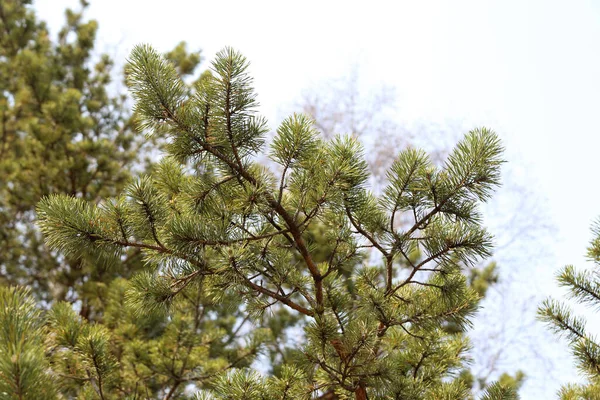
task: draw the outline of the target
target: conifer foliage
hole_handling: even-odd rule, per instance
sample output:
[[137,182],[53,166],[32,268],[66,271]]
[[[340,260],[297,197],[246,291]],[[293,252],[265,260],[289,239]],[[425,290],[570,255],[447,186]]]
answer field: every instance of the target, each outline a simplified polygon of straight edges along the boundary
[[0,341],[0,398],[5,399],[53,399],[56,395],[55,388],[47,372],[49,365],[44,352],[44,343],[46,332],[40,310],[27,289],[0,287]]
[[[99,398],[179,398],[190,381],[198,387],[214,375],[233,366],[245,367],[251,364],[265,335],[264,329],[247,335],[247,322],[239,309],[240,298],[228,293],[217,303],[204,293],[189,287],[171,304],[169,315],[149,314],[137,315],[124,307],[124,293],[131,285],[129,278],[137,271],[145,270],[138,249],[132,248],[114,266],[109,258],[98,252],[98,257],[68,257],[46,247],[35,224],[35,206],[43,196],[61,193],[92,203],[117,196],[136,171],[144,168],[145,150],[155,144],[134,133],[131,116],[122,93],[113,95],[109,85],[114,76],[111,59],[94,51],[97,23],[82,16],[88,3],[81,1],[81,12],[66,10],[66,23],[55,40],[35,14],[29,0],[2,0],[0,6],[0,335],[0,399]],[[183,77],[193,76],[200,60],[199,53],[189,53],[183,42],[166,55]]]
[[[377,398],[470,398],[468,386],[454,374],[465,364],[469,343],[463,334],[448,334],[443,327],[450,322],[464,331],[476,307],[478,296],[468,285],[460,267],[490,255],[492,239],[482,226],[477,204],[488,199],[499,178],[502,148],[496,135],[487,129],[472,130],[454,149],[443,168],[435,168],[424,152],[411,149],[401,152],[388,173],[389,183],[382,196],[374,196],[365,186],[368,174],[361,147],[353,138],[340,136],[326,142],[319,138],[308,117],[293,114],[281,124],[267,154],[280,168],[275,175],[253,157],[263,150],[267,123],[255,113],[257,104],[245,57],[228,47],[219,53],[212,65],[212,73],[199,81],[191,95],[173,65],[148,46],[137,46],[130,57],[127,76],[143,131],[168,136],[168,153],[154,173],[132,183],[120,197],[94,204],[66,195],[48,196],[38,204],[39,224],[49,246],[70,257],[86,257],[91,254],[110,263],[129,248],[141,249],[149,269],[136,276],[125,296],[129,307],[139,313],[166,312],[189,290],[199,291],[217,304],[230,294],[243,299],[243,310],[252,319],[268,318],[270,311],[285,308],[304,318],[304,341],[273,376],[264,377],[246,368],[231,368],[217,376],[197,397],[226,399]],[[326,257],[317,258],[307,229],[317,224],[331,246]],[[514,392],[493,384],[483,396],[490,399],[514,398]],[[407,228],[396,228],[398,220],[411,221]]]
[[66,23],[58,33],[58,40],[52,40],[46,24],[38,20],[31,7],[31,0],[5,0],[0,3],[0,119],[0,283],[29,286],[38,299],[48,302],[56,300],[82,301],[82,314],[92,316],[98,282],[105,283],[115,277],[111,273],[96,271],[87,263],[56,257],[46,248],[34,223],[36,203],[44,196],[54,193],[65,193],[91,201],[114,196],[122,191],[138,158],[139,147],[142,143],[134,134],[123,95],[110,96],[108,88],[113,76],[113,61],[106,55],[94,56],[94,44],[98,26],[95,20],[84,20],[82,12],[66,10]]
[[[538,315],[541,320],[547,323],[554,332],[566,338],[569,342],[569,346],[575,358],[577,367],[588,379],[587,384],[569,384],[559,390],[559,397],[564,400],[587,399],[598,399],[600,391],[600,343],[586,328],[586,323],[584,319],[576,315],[570,307],[562,302],[551,298],[544,301],[538,311]],[[597,271],[578,271],[572,266],[567,266],[559,272],[557,279],[560,286],[567,289],[569,297],[579,303],[597,308],[600,303],[600,276]],[[600,221],[593,226],[594,237],[588,249],[587,255],[596,265],[600,265]]]

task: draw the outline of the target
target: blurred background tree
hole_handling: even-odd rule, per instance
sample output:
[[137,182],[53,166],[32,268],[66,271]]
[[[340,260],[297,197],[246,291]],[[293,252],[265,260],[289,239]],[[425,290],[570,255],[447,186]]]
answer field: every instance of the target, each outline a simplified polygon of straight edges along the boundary
[[93,318],[98,291],[116,276],[131,274],[137,267],[136,253],[132,253],[123,261],[126,267],[117,272],[97,267],[85,260],[69,260],[54,254],[42,245],[39,233],[34,224],[36,203],[44,196],[54,193],[64,193],[94,202],[105,196],[113,196],[121,190],[142,160],[139,156],[142,143],[134,133],[124,94],[111,95],[107,88],[113,78],[113,62],[108,56],[93,54],[97,25],[95,21],[84,21],[81,12],[66,10],[66,25],[59,31],[57,40],[53,41],[44,22],[38,20],[30,6],[31,1],[11,0],[0,3],[0,98],[0,280],[5,284],[28,286],[39,300],[48,303],[58,300],[77,302],[82,316]]
[[[0,177],[0,283],[3,288],[0,297],[4,312],[1,326],[14,328],[17,335],[29,335],[26,346],[19,345],[25,336],[8,336],[2,343],[9,347],[0,350],[0,370],[14,398],[51,398],[51,392],[70,397],[105,398],[154,396],[178,398],[190,382],[200,385],[215,373],[231,365],[246,366],[256,357],[259,342],[248,335],[248,322],[241,317],[238,298],[227,296],[217,305],[197,290],[186,290],[174,306],[170,315],[160,314],[136,315],[124,308],[124,294],[132,275],[145,269],[139,249],[127,252],[116,264],[90,257],[77,259],[58,254],[45,247],[35,223],[35,206],[43,196],[61,193],[95,203],[120,193],[134,175],[155,168],[152,161],[163,144],[160,140],[149,140],[135,130],[135,115],[131,114],[127,94],[114,90],[114,80],[121,78],[111,59],[95,50],[97,23],[82,16],[88,2],[82,1],[80,11],[65,10],[66,22],[54,41],[44,22],[38,19],[29,0],[8,0],[0,2]],[[189,52],[183,41],[166,55],[177,67],[178,73],[193,84],[201,58],[199,52]],[[51,391],[39,392],[41,383],[54,385]],[[52,369],[52,381],[43,377],[49,364]],[[29,288],[25,291],[7,288],[16,285]],[[48,360],[42,360],[44,353],[51,355]],[[40,307],[50,310],[42,314]]]

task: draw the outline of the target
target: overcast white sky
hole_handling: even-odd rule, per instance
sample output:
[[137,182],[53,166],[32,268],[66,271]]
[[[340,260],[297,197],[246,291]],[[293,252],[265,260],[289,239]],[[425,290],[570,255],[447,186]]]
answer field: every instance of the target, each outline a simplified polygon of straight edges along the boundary
[[[540,199],[549,219],[541,222],[555,225],[556,231],[542,246],[546,257],[543,265],[532,259],[524,278],[541,281],[537,290],[550,294],[554,288],[553,273],[565,264],[586,265],[584,254],[590,238],[589,224],[600,215],[599,187],[597,177],[600,137],[597,130],[600,109],[600,2],[583,0],[495,1],[313,1],[207,1],[91,0],[92,5],[87,15],[100,23],[99,45],[122,61],[135,43],[146,42],[165,52],[184,39],[191,49],[202,49],[205,59],[211,59],[218,50],[226,45],[236,47],[250,59],[262,113],[274,123],[304,89],[330,78],[349,73],[352,65],[358,65],[361,79],[365,84],[394,86],[398,95],[398,118],[409,123],[458,121],[467,128],[485,124],[503,136],[510,161]],[[559,384],[572,378],[571,371],[550,381],[539,374],[531,377],[524,392],[524,398],[551,398]],[[68,6],[78,7],[75,0],[36,0],[39,15],[55,29],[62,23],[62,11]],[[519,211],[507,209],[506,218]]]

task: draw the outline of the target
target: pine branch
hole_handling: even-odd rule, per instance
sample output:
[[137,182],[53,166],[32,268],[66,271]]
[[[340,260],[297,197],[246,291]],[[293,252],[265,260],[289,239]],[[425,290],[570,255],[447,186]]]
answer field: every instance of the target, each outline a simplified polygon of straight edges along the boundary
[[245,284],[254,290],[267,296],[280,301],[284,304],[297,311],[307,316],[314,316],[314,313],[310,310],[304,307],[303,307],[289,299],[290,294],[285,295],[281,295],[268,289],[253,282],[244,274],[238,269],[235,258],[231,258],[230,261],[231,265],[240,277],[244,280]]
[[[284,220],[292,236],[297,247],[307,266],[315,284],[315,293],[318,313],[322,312],[323,306],[323,296],[322,277],[305,243],[298,226],[282,205],[275,200],[269,192],[262,192],[262,194],[271,208]],[[199,140],[199,143],[204,150],[212,154],[227,165],[233,173],[237,174],[258,189],[260,189],[258,182],[246,169],[230,160],[208,143]],[[167,109],[167,116],[182,128],[186,128],[187,133],[189,131],[185,125],[178,121],[173,112]]]
[[594,304],[600,304],[600,286],[595,279],[596,277],[586,271],[580,272],[576,272],[573,266],[566,266],[561,272],[558,277],[559,286],[567,287],[571,293],[572,297],[576,298],[582,302]]

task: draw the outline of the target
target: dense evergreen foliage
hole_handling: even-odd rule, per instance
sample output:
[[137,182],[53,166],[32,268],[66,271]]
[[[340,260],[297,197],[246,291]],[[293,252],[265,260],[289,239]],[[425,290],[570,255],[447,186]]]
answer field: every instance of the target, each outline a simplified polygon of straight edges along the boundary
[[[472,399],[473,378],[469,373],[469,342],[465,331],[483,295],[496,278],[493,263],[480,270],[473,265],[491,255],[491,237],[482,226],[477,204],[487,200],[498,183],[502,149],[496,136],[486,128],[472,131],[455,148],[441,168],[422,151],[411,149],[399,152],[385,178],[388,184],[379,196],[368,190],[370,172],[358,142],[348,136],[321,138],[310,117],[298,114],[285,119],[268,149],[265,145],[266,121],[256,114],[257,104],[245,58],[230,48],[219,53],[210,70],[197,76],[200,54],[188,52],[184,42],[163,57],[146,45],[135,48],[125,74],[136,103],[135,113],[128,112],[127,97],[110,89],[113,63],[108,56],[93,53],[97,24],[83,19],[83,12],[66,11],[66,24],[53,42],[45,24],[37,20],[28,0],[0,1],[0,286],[0,398],[16,399],[217,398],[237,399],[368,398]],[[520,380],[507,375],[487,386],[483,399],[515,399]],[[169,154],[159,163],[150,162],[161,147]],[[270,162],[260,165],[258,154],[269,155]]]
[[52,41],[45,24],[37,20],[27,1],[12,0],[0,2],[0,91],[0,254],[0,282],[30,286],[38,299],[48,302],[61,300],[81,302],[82,315],[89,316],[100,284],[105,284],[115,277],[113,273],[92,268],[82,260],[68,260],[56,256],[45,248],[34,224],[36,203],[44,196],[54,193],[65,193],[93,202],[119,193],[131,176],[140,142],[136,137],[124,106],[125,96],[110,96],[107,87],[111,80],[112,61],[105,55],[93,58],[93,48],[97,27],[96,21],[83,21],[81,13],[69,10],[66,14],[66,25],[60,31],[56,42]]
[[[494,186],[498,184],[502,149],[495,134],[485,129],[472,131],[456,146],[442,169],[434,167],[425,153],[412,149],[401,152],[389,172],[389,184],[382,196],[376,197],[364,187],[369,174],[358,143],[347,136],[326,141],[319,139],[309,118],[296,114],[282,122],[268,154],[281,168],[276,176],[253,160],[263,147],[266,122],[255,114],[256,102],[244,57],[229,48],[221,51],[212,65],[212,74],[198,81],[192,94],[177,73],[176,67],[147,46],[138,46],[132,54],[127,74],[144,130],[168,137],[168,153],[153,174],[141,177],[127,187],[121,197],[94,204],[66,195],[47,196],[38,206],[39,221],[49,246],[72,258],[93,257],[111,264],[129,248],[141,248],[148,270],[135,276],[124,298],[135,315],[163,314],[189,293],[199,292],[219,305],[228,293],[244,300],[241,309],[256,321],[284,308],[303,317],[303,343],[281,357],[282,366],[274,376],[264,377],[240,367],[220,375],[207,389],[199,391],[199,398],[307,398],[318,393],[324,398],[469,398],[469,386],[454,374],[465,365],[469,340],[461,333],[449,333],[443,328],[451,322],[459,332],[467,327],[479,297],[467,284],[461,268],[491,254],[491,237],[481,226],[477,203],[487,200]],[[306,233],[312,226],[319,226],[322,234],[332,244],[325,257]],[[510,398],[512,391],[495,384],[486,393],[487,398]],[[406,229],[399,221],[412,221]]]
[[[97,22],[83,20],[82,12],[66,11],[66,26],[58,32],[58,41],[52,40],[45,24],[37,20],[27,1],[0,1],[0,113],[0,283],[1,324],[4,334],[0,346],[0,398],[52,398],[52,393],[62,398],[112,398],[124,396],[175,397],[183,391],[188,381],[203,382],[209,378],[193,372],[200,364],[209,375],[230,365],[248,366],[258,350],[255,342],[242,343],[238,339],[247,323],[237,308],[240,300],[229,294],[217,305],[200,291],[181,296],[168,315],[137,316],[124,309],[124,293],[132,274],[145,269],[139,249],[133,249],[120,258],[118,268],[108,268],[107,262],[92,257],[72,258],[52,251],[43,245],[40,232],[34,225],[36,203],[45,195],[61,193],[94,203],[106,197],[116,197],[137,172],[150,167],[144,156],[157,146],[135,132],[124,94],[111,95],[112,61],[106,56],[93,53]],[[193,76],[200,60],[199,53],[189,53],[183,42],[167,55],[183,77]],[[16,289],[11,285],[21,285],[29,290]]]
[[[419,147],[418,143],[425,144],[429,142],[435,143],[427,153],[434,164],[442,166],[455,141],[459,139],[459,132],[449,128],[442,134],[435,134],[435,129],[427,128],[417,134],[396,120],[398,110],[393,89],[387,86],[365,87],[359,83],[364,76],[358,76],[356,69],[352,69],[349,76],[321,81],[302,95],[298,107],[314,120],[314,126],[324,139],[332,139],[338,132],[350,133],[365,145],[364,150],[370,176],[368,183],[372,192],[381,193],[387,182],[386,173],[397,157],[399,149],[410,147]],[[494,289],[496,298],[509,284],[505,275],[499,273],[500,269],[508,270],[519,265],[517,261],[500,264],[493,260],[485,259],[475,265],[469,265],[463,269],[470,287],[479,294],[481,307],[488,306],[487,317],[479,318],[479,332],[470,331],[469,335],[473,343],[473,362],[461,374],[464,380],[472,383],[473,391],[478,392],[485,389],[494,379],[518,389],[525,382],[526,374],[518,368],[526,367],[517,363],[506,363],[505,356],[519,350],[515,347],[509,348],[501,343],[500,336],[514,334],[523,340],[523,335],[508,329],[501,320],[510,316],[491,316],[490,307],[494,307],[493,300],[485,298],[490,288]],[[534,234],[540,227],[534,207],[522,205],[520,214],[529,216],[519,221],[512,219],[495,228],[496,245],[502,247],[504,255],[515,251],[510,248],[510,243],[525,232]],[[512,192],[515,198],[530,197],[530,193],[514,181],[504,178],[503,190]],[[505,216],[508,209],[504,207],[493,207],[486,214],[487,220],[495,214]],[[318,247],[327,248],[327,242],[316,231],[310,240],[318,240]],[[490,325],[496,327],[481,333],[481,325]],[[444,328],[450,332],[455,331],[451,323]],[[507,241],[499,238],[508,234],[513,238]],[[411,221],[398,221],[398,229],[402,223],[408,225]],[[312,229],[319,231],[319,226],[307,229],[309,236]],[[533,304],[528,308],[535,309],[537,305]],[[503,255],[496,253],[493,258]]]

